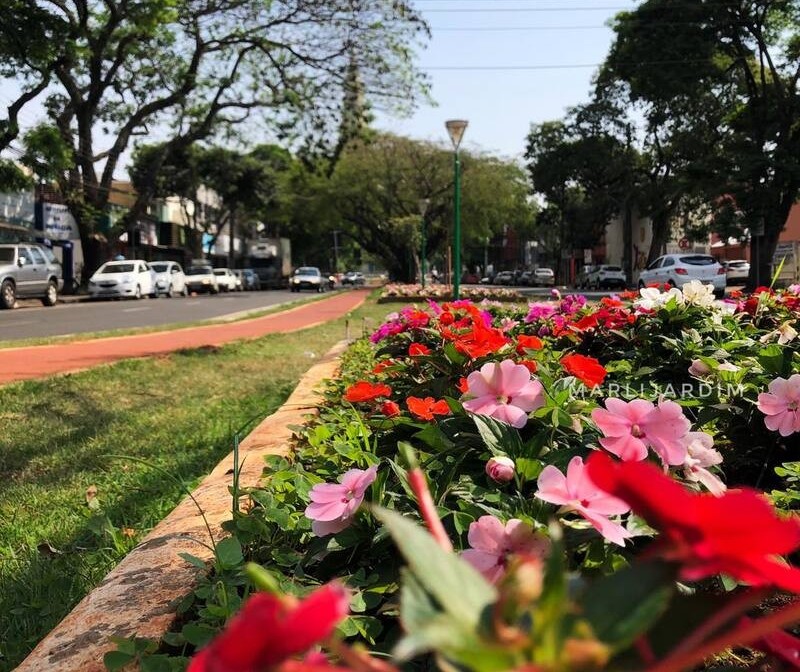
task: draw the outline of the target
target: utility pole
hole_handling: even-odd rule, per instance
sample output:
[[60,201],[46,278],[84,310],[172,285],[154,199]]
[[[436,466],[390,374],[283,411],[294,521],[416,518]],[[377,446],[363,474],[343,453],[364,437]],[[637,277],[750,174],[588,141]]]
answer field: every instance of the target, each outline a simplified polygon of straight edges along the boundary
[[338,251],[338,235],[341,231],[336,230],[332,231],[334,243],[334,270],[333,268],[334,273],[339,273],[338,262],[339,258]]

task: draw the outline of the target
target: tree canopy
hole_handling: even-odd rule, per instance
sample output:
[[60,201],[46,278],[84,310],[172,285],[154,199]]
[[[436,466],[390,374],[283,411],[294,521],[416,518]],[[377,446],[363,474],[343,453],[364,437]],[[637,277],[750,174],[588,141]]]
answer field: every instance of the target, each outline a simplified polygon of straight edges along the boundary
[[[253,0],[144,0],[134,3],[117,0],[12,0],[0,25],[0,75],[13,76],[22,84],[22,93],[9,107],[0,129],[0,140],[8,144],[19,134],[18,112],[31,98],[45,91],[49,119],[73,159],[58,181],[77,220],[84,246],[97,235],[99,216],[106,210],[114,174],[124,153],[136,137],[155,132],[166,139],[149,164],[154,172],[161,160],[172,164],[191,144],[245,124],[252,132],[266,126],[281,140],[315,146],[333,144],[352,71],[357,68],[366,103],[406,110],[425,88],[425,81],[413,67],[414,48],[428,33],[418,13],[405,0],[283,0],[271,2]],[[143,212],[152,197],[150,182],[140,175],[143,188],[130,216],[135,218]]]

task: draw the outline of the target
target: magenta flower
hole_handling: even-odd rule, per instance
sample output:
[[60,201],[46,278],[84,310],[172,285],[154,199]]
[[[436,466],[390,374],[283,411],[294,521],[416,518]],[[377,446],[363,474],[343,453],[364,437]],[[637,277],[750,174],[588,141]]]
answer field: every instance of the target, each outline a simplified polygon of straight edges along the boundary
[[639,399],[628,402],[613,398],[608,398],[605,403],[605,409],[599,408],[592,411],[592,418],[604,435],[599,441],[603,447],[624,461],[639,461],[646,458],[648,448],[653,448],[665,465],[682,465],[686,457],[686,445],[684,440],[691,426],[689,421],[683,414],[682,408],[677,403],[667,400],[659,401],[657,406],[649,401]]
[[529,311],[524,320],[527,324],[533,322],[551,317],[556,312],[556,308],[552,303],[546,302],[535,302],[529,304]]
[[540,474],[537,482],[538,490],[535,494],[536,497],[550,503],[561,505],[560,513],[575,512],[585,518],[606,540],[623,546],[625,539],[632,535],[622,526],[609,520],[608,516],[622,514],[628,512],[630,507],[621,500],[611,496],[596,487],[585,473],[585,466],[581,457],[576,456],[569,462],[566,476],[553,465],[546,466]]
[[788,436],[800,430],[800,413],[797,409],[800,405],[800,374],[794,374],[788,380],[780,377],[772,381],[768,386],[769,392],[759,394],[757,405],[760,411],[765,414],[765,424],[768,429],[779,432],[781,436]]
[[721,454],[713,448],[714,440],[711,436],[703,432],[689,432],[685,438],[687,449],[687,454],[684,464],[684,476],[688,481],[702,483],[713,495],[720,496],[726,492],[726,485],[714,474],[706,468],[720,464],[723,460]]
[[504,525],[499,519],[487,514],[471,524],[468,533],[468,542],[471,548],[463,551],[461,556],[490,582],[495,583],[502,577],[506,569],[509,557],[515,555],[532,555],[544,558],[549,551],[550,543],[548,538],[534,531],[529,525],[518,519],[511,519]]
[[352,519],[362,502],[367,489],[375,480],[378,466],[373,466],[366,470],[354,469],[349,470],[341,476],[338,484],[324,483],[313,486],[309,494],[311,501],[305,511],[305,516],[312,520],[312,531],[318,536],[324,536],[337,533],[345,529],[352,523]]
[[530,371],[524,365],[518,365],[512,360],[505,360],[499,364],[490,362],[483,365],[479,371],[472,372],[467,378],[467,394],[470,398],[462,404],[464,409],[473,414],[490,416],[499,421],[517,428],[524,427],[528,419],[528,413],[544,405],[543,388],[539,380],[532,380]]

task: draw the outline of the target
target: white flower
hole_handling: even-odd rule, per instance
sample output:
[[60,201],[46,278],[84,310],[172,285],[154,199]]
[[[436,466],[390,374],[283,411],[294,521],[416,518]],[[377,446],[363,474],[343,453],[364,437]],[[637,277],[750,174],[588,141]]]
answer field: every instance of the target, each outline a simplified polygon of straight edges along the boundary
[[652,287],[647,287],[639,290],[641,298],[634,303],[634,307],[649,310],[655,310],[665,305],[670,299],[674,298],[681,305],[685,302],[681,290],[674,287],[670,288],[669,291],[662,293],[659,289]]
[[777,330],[779,336],[778,343],[782,345],[786,344],[797,338],[798,332],[791,326],[789,322],[784,322]]
[[724,483],[712,472],[708,471],[707,467],[720,464],[723,460],[721,454],[713,448],[714,441],[710,435],[702,432],[689,432],[685,438],[687,453],[684,465],[684,475],[688,481],[701,483],[714,495],[721,496],[727,489]]
[[711,284],[704,284],[697,280],[692,280],[683,286],[682,291],[684,299],[688,304],[706,308],[713,306],[716,301],[714,294],[714,286]]

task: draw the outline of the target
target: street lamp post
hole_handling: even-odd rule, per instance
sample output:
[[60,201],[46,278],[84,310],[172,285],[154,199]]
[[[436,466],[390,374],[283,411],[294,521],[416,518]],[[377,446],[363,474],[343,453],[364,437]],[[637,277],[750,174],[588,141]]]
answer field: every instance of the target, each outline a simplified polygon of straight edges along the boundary
[[421,217],[422,230],[421,231],[421,258],[420,262],[421,270],[421,284],[423,289],[426,287],[426,266],[427,244],[427,233],[426,214],[429,204],[429,199],[426,198],[419,201],[419,210]]
[[454,262],[453,295],[455,300],[460,299],[461,267],[461,234],[460,207],[461,203],[460,182],[460,165],[459,148],[468,124],[467,120],[448,120],[445,125],[454,148],[454,238],[453,242],[454,254]]

